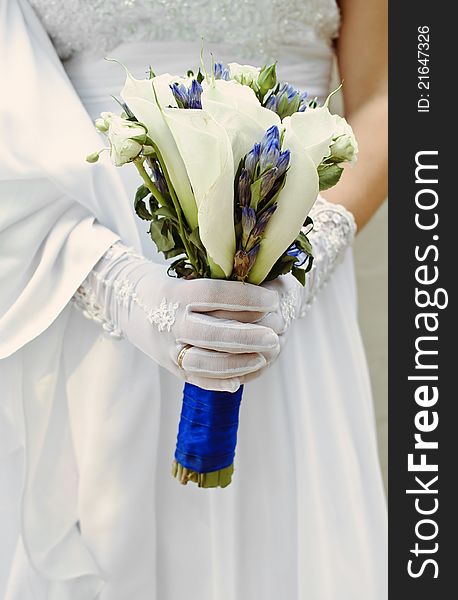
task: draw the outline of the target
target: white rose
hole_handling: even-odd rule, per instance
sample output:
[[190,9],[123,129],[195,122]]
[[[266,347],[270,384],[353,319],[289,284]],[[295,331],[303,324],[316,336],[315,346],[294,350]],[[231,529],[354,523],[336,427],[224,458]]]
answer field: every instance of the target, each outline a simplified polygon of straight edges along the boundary
[[235,62],[233,62],[228,64],[230,77],[238,82],[243,85],[251,86],[256,83],[258,76],[260,72],[260,68],[249,65],[241,65]]
[[357,161],[358,145],[352,129],[346,120],[338,115],[333,115],[335,119],[335,131],[333,137],[334,142],[332,144],[330,148],[331,152],[331,156],[340,162],[348,162],[353,164]]
[[123,118],[113,113],[103,112],[101,116],[106,128],[106,134],[110,144],[110,156],[113,162],[116,166],[120,166],[135,159],[141,151],[146,139],[146,130],[143,126]]

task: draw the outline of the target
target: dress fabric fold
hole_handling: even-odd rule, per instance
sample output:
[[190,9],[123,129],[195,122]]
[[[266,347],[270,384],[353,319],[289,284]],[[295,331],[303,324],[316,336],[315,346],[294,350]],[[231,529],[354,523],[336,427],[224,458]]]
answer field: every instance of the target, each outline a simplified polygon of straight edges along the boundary
[[[336,600],[386,600],[386,509],[378,461],[370,385],[358,327],[352,254],[350,250],[305,318],[292,324],[290,337],[278,361],[261,378],[244,386],[233,484],[219,491],[180,486],[170,473],[181,406],[182,383],[128,343],[105,335],[98,324],[88,320],[68,301],[105,249],[118,239],[162,263],[131,207],[137,179],[127,166],[118,171],[105,160],[89,166],[83,158],[102,145],[90,122],[100,110],[112,109],[107,100],[123,79],[110,80],[113,66],[87,57],[68,65],[66,73],[34,12],[24,0],[0,0],[0,70],[3,79],[0,100],[0,349],[0,597],[6,600],[249,600]],[[190,48],[164,42],[143,46],[125,44],[115,56],[138,70],[155,57],[157,71],[186,69]],[[284,69],[304,85],[310,71],[320,96],[326,96],[331,55],[318,45],[300,68]]]

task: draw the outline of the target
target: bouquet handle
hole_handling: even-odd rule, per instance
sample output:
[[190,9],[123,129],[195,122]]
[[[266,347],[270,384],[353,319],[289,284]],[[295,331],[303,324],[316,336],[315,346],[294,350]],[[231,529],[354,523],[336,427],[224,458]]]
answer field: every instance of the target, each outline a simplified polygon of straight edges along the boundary
[[242,385],[236,392],[214,391],[206,390],[192,384],[185,383],[183,394],[183,401],[172,473],[182,484],[187,484],[189,480],[201,487],[225,487],[230,484],[234,468],[234,460],[239,419],[239,412],[243,389]]

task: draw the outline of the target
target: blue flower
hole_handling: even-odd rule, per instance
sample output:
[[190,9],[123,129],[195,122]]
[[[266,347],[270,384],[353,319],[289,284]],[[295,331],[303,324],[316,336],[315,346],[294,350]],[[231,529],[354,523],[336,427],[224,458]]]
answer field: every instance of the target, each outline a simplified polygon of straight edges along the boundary
[[201,84],[195,79],[193,79],[190,88],[188,92],[189,104],[189,108],[196,109],[202,109],[201,99],[201,95],[203,91]]
[[290,159],[290,151],[291,150],[287,149],[281,152],[280,152],[278,160],[276,165],[278,170],[277,173],[277,177],[279,177],[285,172],[289,165]]
[[300,267],[304,266],[309,259],[309,255],[303,251],[299,249],[295,243],[293,243],[288,250],[287,253],[290,256],[296,257],[296,260],[294,264],[296,267]]
[[279,115],[281,119],[291,115],[296,112],[303,112],[307,106],[306,101],[307,95],[306,91],[302,93],[288,83],[282,83],[277,92],[270,95],[267,100],[265,105],[266,107]]
[[161,170],[157,161],[152,159],[149,163],[151,168],[151,172],[153,181],[158,189],[163,196],[169,193],[169,192],[166,180]]
[[230,79],[230,72],[228,67],[222,63],[217,61],[214,65],[214,75],[215,79],[220,80],[224,80],[229,81]]
[[278,171],[277,167],[272,167],[274,168],[269,169],[263,173],[261,177],[260,194],[260,199],[262,200],[266,198],[269,193],[272,189],[274,185],[277,180],[278,175]]
[[245,168],[247,171],[251,180],[254,181],[256,168],[259,162],[260,155],[261,149],[261,143],[255,143],[253,147],[247,155],[245,159]]
[[259,162],[261,171],[262,172],[276,165],[280,154],[280,137],[278,127],[273,124],[266,132],[261,142],[260,154],[260,158]]
[[242,215],[241,219],[242,229],[242,247],[246,248],[248,240],[252,231],[256,224],[256,213],[254,209],[248,206],[244,206],[242,209]]
[[273,215],[277,208],[277,204],[274,204],[262,212],[255,225],[251,233],[252,237],[256,239],[263,235],[268,223]]
[[177,103],[180,108],[186,108],[188,101],[188,91],[184,85],[176,82],[172,84],[171,83],[170,88],[175,99]]
[[201,100],[201,96],[203,89],[199,82],[194,78],[189,89],[182,83],[174,83],[170,85],[170,88],[179,108],[188,109],[202,109]]
[[249,206],[251,199],[251,179],[248,171],[244,168],[242,168],[240,173],[238,187],[239,203],[241,207]]

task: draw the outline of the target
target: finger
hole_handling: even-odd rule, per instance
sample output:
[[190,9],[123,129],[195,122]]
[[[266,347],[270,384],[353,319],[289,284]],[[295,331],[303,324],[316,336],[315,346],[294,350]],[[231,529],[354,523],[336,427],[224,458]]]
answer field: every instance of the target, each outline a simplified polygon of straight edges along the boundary
[[267,327],[273,330],[277,335],[281,335],[286,331],[287,325],[285,320],[279,311],[264,314],[260,319],[256,321],[256,324],[262,326]]
[[199,348],[191,347],[184,355],[181,365],[186,373],[207,378],[212,378],[225,379],[244,376],[263,368],[266,364],[266,359],[260,354],[233,354],[206,350]]
[[215,310],[237,311],[250,312],[254,311],[263,313],[276,310],[279,301],[277,292],[266,288],[249,284],[233,281],[201,279],[187,282],[187,297],[190,307],[197,312],[205,312]]
[[260,321],[265,315],[270,313],[254,311],[239,311],[217,310],[207,311],[206,312],[207,315],[222,319],[231,319],[236,320],[243,323],[254,323]]
[[279,340],[277,335],[272,329],[253,324],[243,323],[233,320],[219,319],[203,314],[189,312],[185,320],[181,331],[177,333],[177,342],[206,349],[237,354],[261,353],[265,358],[268,363],[279,354]]
[[207,390],[216,391],[236,392],[239,388],[241,384],[240,380],[236,377],[228,379],[221,379],[223,380],[201,377],[191,374],[185,374],[185,379],[187,382]]

